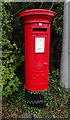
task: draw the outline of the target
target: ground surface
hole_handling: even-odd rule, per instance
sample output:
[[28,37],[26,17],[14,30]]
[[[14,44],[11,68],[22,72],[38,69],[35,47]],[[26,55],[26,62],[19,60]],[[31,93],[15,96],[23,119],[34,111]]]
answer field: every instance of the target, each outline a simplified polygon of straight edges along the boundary
[[39,115],[34,115],[32,118],[31,114],[27,113],[23,112],[25,113],[20,113],[22,114],[18,115],[18,119],[20,119],[24,118],[25,120],[28,119],[33,120],[33,118],[37,119],[36,118],[39,120],[39,119],[43,120],[41,116]]

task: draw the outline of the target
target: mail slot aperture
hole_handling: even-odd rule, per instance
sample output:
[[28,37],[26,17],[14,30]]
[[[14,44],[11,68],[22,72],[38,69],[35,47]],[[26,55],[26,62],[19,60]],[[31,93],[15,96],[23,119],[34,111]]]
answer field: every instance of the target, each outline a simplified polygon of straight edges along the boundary
[[47,30],[47,28],[33,28],[33,31],[42,31],[46,32]]

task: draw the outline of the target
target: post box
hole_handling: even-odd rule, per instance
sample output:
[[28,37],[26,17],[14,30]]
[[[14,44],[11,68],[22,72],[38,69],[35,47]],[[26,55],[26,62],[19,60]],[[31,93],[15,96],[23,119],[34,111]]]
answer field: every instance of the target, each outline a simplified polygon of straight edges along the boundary
[[27,10],[20,13],[19,16],[23,21],[24,33],[24,38],[25,54],[25,87],[27,90],[34,91],[40,91],[44,90],[48,88],[48,79],[49,63],[49,58],[50,42],[50,25],[52,20],[55,16],[55,12],[49,10],[41,9],[30,9],[32,10]]

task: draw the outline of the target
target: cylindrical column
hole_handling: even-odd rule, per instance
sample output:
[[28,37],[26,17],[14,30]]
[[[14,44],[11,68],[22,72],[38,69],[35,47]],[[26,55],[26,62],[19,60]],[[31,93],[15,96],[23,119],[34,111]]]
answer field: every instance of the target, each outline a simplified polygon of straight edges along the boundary
[[64,84],[62,85],[66,88],[69,88],[70,86],[70,38],[69,40],[70,36],[69,38],[70,34],[69,35],[70,27],[70,11],[69,13],[70,9],[70,2],[68,2],[66,1],[64,5],[64,15],[63,28],[63,36],[62,49],[61,63],[61,68],[60,73],[61,77],[60,75],[60,81]]
[[48,88],[48,78],[49,62],[49,58],[50,36],[50,27],[51,21],[55,15],[55,13],[51,11],[42,9],[33,9],[31,10],[27,10],[20,13],[19,17],[23,20],[24,28],[25,47],[25,87],[27,90],[36,91],[40,91],[44,90]]

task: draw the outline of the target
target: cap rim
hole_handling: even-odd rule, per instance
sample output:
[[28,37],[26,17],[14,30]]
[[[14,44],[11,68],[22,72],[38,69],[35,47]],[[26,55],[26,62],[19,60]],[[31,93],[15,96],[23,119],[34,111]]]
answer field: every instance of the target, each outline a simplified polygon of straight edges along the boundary
[[56,13],[52,11],[44,9],[29,9],[31,10],[22,11],[19,15],[20,18],[23,17],[31,15],[46,15],[47,16],[48,15],[54,17],[55,17]]

